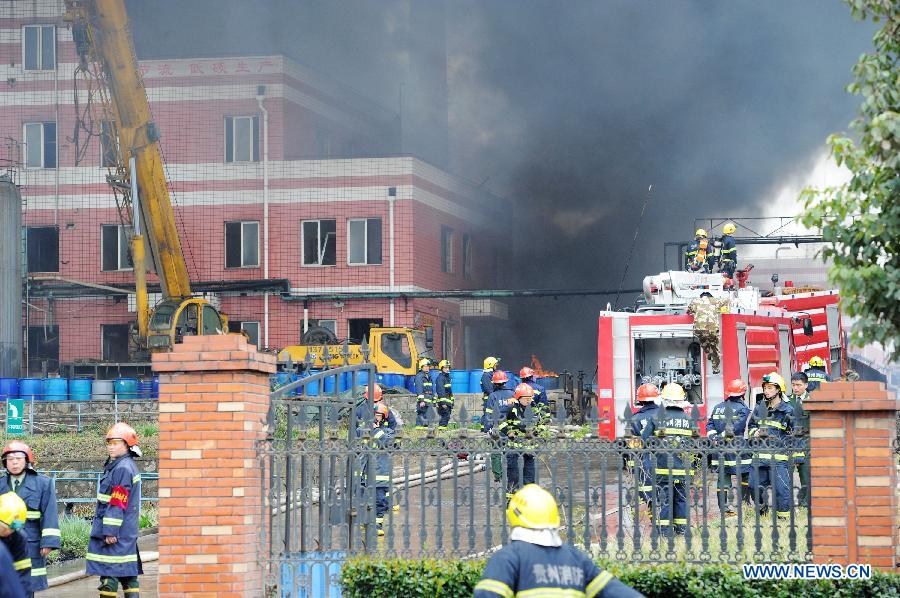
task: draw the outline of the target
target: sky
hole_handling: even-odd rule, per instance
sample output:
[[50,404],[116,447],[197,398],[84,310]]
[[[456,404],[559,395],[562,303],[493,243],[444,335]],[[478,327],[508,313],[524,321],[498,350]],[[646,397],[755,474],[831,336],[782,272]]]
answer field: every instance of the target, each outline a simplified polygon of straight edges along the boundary
[[[408,144],[413,151],[510,199],[516,211],[505,225],[513,227],[515,254],[506,286],[516,288],[617,288],[625,273],[625,288],[638,288],[644,275],[662,270],[663,242],[690,238],[697,218],[796,214],[792,190],[831,177],[824,143],[829,133],[847,130],[859,100],[843,91],[857,57],[871,47],[872,26],[854,21],[846,4],[836,0],[749,1],[627,0],[370,0],[312,1],[162,0],[152,3],[128,1],[137,51],[141,58],[282,52],[309,66],[329,73],[387,107],[408,113]],[[592,368],[596,346],[596,314],[612,297],[561,300],[514,300],[509,304],[513,329],[507,340],[508,359],[517,363],[534,351],[554,368]]]

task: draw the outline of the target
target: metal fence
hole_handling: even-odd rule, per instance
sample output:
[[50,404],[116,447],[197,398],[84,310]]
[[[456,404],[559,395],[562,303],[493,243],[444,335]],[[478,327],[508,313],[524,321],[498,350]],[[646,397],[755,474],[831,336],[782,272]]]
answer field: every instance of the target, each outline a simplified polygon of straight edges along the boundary
[[[363,370],[369,366],[350,366],[296,382],[273,395],[269,438],[258,450],[264,473],[262,559],[268,569],[267,587],[279,589],[282,596],[324,596],[337,590],[341,562],[354,555],[414,558],[478,558],[503,545],[510,536],[506,521],[507,492],[532,479],[557,496],[565,539],[588,550],[596,557],[647,563],[681,561],[704,563],[783,562],[808,561],[811,557],[811,517],[808,508],[797,506],[798,481],[794,453],[809,452],[809,442],[803,433],[783,440],[734,438],[717,444],[697,435],[639,443],[627,438],[611,442],[596,437],[597,415],[585,426],[570,425],[562,404],[546,427],[529,410],[526,414],[527,429],[516,446],[481,432],[477,421],[461,408],[446,431],[437,429],[437,415],[430,411],[427,430],[401,428],[387,447],[375,442],[369,407],[359,410],[363,417],[357,422],[355,392],[345,395],[284,398],[289,391],[324,376]],[[761,485],[755,500],[713,463],[762,453],[769,453],[786,465],[790,500],[785,517],[776,517],[772,485]],[[685,460],[685,471],[642,479],[640,462],[655,471],[676,457]],[[378,482],[375,463],[386,458],[390,461],[390,482]],[[764,461],[753,460],[751,472],[754,482],[772,473]],[[684,498],[685,514],[664,510]],[[378,486],[387,486],[387,505]],[[379,535],[377,520],[381,515],[383,536]]]
[[124,420],[134,425],[142,423],[158,424],[158,401],[154,399],[114,399],[93,399],[89,401],[55,400],[23,400],[21,404],[22,413],[17,413],[17,407],[10,408],[10,399],[5,400],[5,408],[0,425],[4,442],[8,436],[16,436],[17,432],[10,430],[10,420],[19,419],[20,433],[29,435],[52,433],[75,432],[97,429],[104,430],[115,422]]

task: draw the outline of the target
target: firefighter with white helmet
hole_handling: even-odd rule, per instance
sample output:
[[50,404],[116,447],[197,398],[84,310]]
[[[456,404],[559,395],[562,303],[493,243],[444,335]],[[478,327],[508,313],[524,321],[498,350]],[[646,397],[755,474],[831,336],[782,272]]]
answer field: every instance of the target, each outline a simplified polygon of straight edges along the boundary
[[810,358],[808,364],[808,368],[803,371],[807,375],[808,381],[808,390],[812,392],[818,389],[822,382],[830,382],[831,379],[827,372],[825,360],[820,356],[815,355]]
[[[731,381],[725,386],[725,400],[714,407],[711,412],[707,424],[707,437],[714,442],[726,442],[735,438],[743,439],[750,414],[750,411],[744,401],[748,386],[743,380],[738,378]],[[732,488],[732,475],[739,478],[739,496],[736,500],[742,499],[746,502],[750,501],[749,476],[751,460],[749,454],[735,453],[719,453],[711,460],[711,465],[718,468],[717,494],[720,511],[728,516],[737,514],[730,500]]]
[[757,508],[762,515],[770,510],[764,495],[765,488],[771,486],[773,491],[776,515],[782,518],[789,517],[792,504],[792,485],[789,470],[789,462],[793,452],[787,444],[794,430],[794,410],[785,398],[786,386],[784,378],[778,372],[772,372],[762,377],[762,385],[765,401],[760,401],[751,415],[748,425],[748,432],[751,438],[757,438],[765,440],[767,444],[754,450],[750,478],[750,482]]
[[86,574],[100,576],[99,597],[115,597],[120,584],[127,597],[136,598],[139,593],[138,575],[143,573],[137,545],[141,496],[141,476],[133,457],[141,457],[136,431],[131,426],[123,422],[118,422],[109,429],[105,437],[108,456],[98,488],[97,501],[86,558]]
[[649,421],[642,433],[642,439],[646,442],[655,437],[660,447],[668,450],[656,452],[651,450],[651,462],[654,467],[656,494],[655,502],[659,509],[656,523],[663,535],[686,534],[688,520],[687,497],[689,486],[689,476],[693,474],[693,438],[698,434],[693,423],[684,410],[689,404],[683,387],[676,383],[668,383],[660,394],[662,407],[654,418]]
[[60,548],[61,538],[59,528],[55,487],[53,481],[48,477],[37,473],[35,466],[35,459],[31,448],[23,442],[15,440],[8,443],[3,449],[1,459],[7,475],[0,476],[0,494],[11,491],[20,496],[27,506],[27,520],[23,531],[27,538],[32,565],[31,574],[31,592],[47,589],[46,558],[52,550]]
[[417,397],[416,402],[416,428],[425,428],[427,425],[426,416],[428,407],[433,406],[435,401],[434,382],[430,371],[431,365],[431,360],[427,358],[421,358],[418,363],[418,371],[415,377],[414,385]]
[[450,374],[451,364],[449,360],[444,359],[439,362],[438,366],[440,371],[435,379],[436,402],[439,419],[439,428],[447,428],[454,404],[454,398]]
[[589,556],[569,544],[564,544],[559,534],[560,520],[557,503],[551,494],[536,484],[528,484],[516,492],[510,500],[506,512],[507,520],[511,528],[509,543],[490,558],[479,581],[474,588],[474,598],[508,598],[514,596],[583,596],[587,598],[638,598],[642,595],[598,567]]
[[[27,519],[27,508],[25,503],[15,492],[6,492],[0,496],[0,542],[8,550],[13,562],[13,567],[18,575],[18,582],[21,586],[22,592],[27,596],[32,596],[31,579],[31,572],[32,564],[29,554],[27,538],[22,531]],[[0,583],[7,583],[6,579],[0,579]],[[13,584],[13,579],[8,581]]]

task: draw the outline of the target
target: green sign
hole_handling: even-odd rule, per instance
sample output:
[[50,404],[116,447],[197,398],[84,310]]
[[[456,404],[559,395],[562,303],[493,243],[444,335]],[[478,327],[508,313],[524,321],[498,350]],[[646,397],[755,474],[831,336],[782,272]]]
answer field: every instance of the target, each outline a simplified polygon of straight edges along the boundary
[[24,399],[8,399],[7,404],[7,434],[16,435],[24,434],[23,418],[24,410]]

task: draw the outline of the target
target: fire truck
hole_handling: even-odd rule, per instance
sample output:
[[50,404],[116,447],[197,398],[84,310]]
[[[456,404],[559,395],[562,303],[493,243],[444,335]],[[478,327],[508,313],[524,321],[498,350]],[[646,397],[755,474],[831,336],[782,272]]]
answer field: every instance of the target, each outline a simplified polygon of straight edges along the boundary
[[[673,382],[683,385],[705,435],[706,414],[724,398],[724,384],[737,377],[746,381],[751,390],[749,407],[753,408],[761,389],[761,378],[768,373],[776,370],[788,381],[792,373],[802,369],[814,355],[822,357],[832,378],[837,379],[843,374],[845,353],[838,292],[793,288],[789,281],[768,294],[750,285],[748,275],[753,266],[748,266],[731,281],[722,275],[672,271],[646,277],[643,283],[643,302],[632,311],[611,311],[609,306],[599,316],[598,333],[597,405],[600,418],[599,437],[612,440],[625,434],[622,419],[626,409],[635,410],[635,391],[640,384],[648,382],[658,385]],[[721,362],[720,372],[716,373],[695,336],[693,317],[686,312],[690,302],[708,293],[711,297],[728,299],[727,313],[722,313],[719,334]]]

